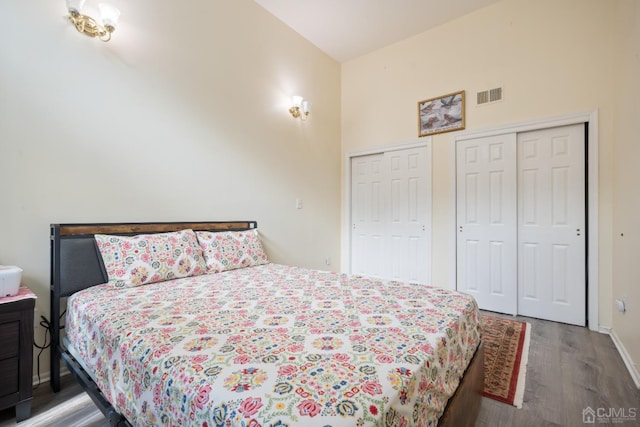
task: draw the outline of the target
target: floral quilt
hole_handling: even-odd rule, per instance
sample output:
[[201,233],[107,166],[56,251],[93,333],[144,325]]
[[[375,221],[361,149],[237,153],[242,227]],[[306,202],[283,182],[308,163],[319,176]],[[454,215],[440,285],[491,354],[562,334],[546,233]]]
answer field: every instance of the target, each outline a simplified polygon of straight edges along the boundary
[[273,264],[268,264],[218,273],[185,278],[122,289],[105,284],[80,291],[69,298],[65,331],[76,352],[113,406],[135,426],[383,426],[435,426],[449,397],[453,394],[480,340],[479,311],[474,298],[457,292],[429,286],[387,281]]

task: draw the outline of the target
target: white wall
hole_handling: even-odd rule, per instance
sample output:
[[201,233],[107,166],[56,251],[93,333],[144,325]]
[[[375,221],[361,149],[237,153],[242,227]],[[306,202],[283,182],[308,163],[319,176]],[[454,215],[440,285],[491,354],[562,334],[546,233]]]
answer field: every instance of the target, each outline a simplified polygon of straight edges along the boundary
[[[342,156],[349,152],[416,138],[418,130],[417,101],[461,90],[467,91],[466,130],[474,130],[597,109],[599,114],[599,279],[599,327],[612,327],[613,280],[612,265],[613,193],[614,115],[616,80],[619,76],[615,66],[618,57],[615,42],[618,26],[617,19],[631,8],[630,2],[621,3],[596,0],[505,0],[404,41],[343,64],[342,73]],[[433,136],[433,282],[438,285],[453,286],[451,279],[452,230],[454,225],[451,152],[453,132]],[[476,92],[500,86],[504,88],[504,100],[493,104],[477,106],[475,100]],[[640,316],[639,310],[626,315],[638,323]],[[637,38],[626,45],[630,49],[637,49]],[[639,93],[633,91],[627,96],[637,100]],[[640,354],[635,353],[633,358],[640,361]],[[627,32],[637,37],[637,30]]]
[[[37,310],[49,316],[49,223],[257,219],[267,253],[273,261],[316,268],[339,268],[323,264],[326,256],[339,261],[340,157],[340,65],[303,39],[251,0],[191,0],[179,2],[168,0],[109,0],[122,11],[121,24],[107,44],[80,34],[62,18],[66,11],[64,0],[2,0],[0,10],[0,264],[17,264],[24,269],[24,283],[38,294]],[[292,119],[287,110],[291,95],[300,94],[313,101],[313,111],[305,123]],[[304,199],[303,210],[294,208],[297,197]],[[42,373],[48,372],[48,357],[44,355]],[[96,8],[98,1],[89,0],[87,6]]]
[[614,91],[617,96],[614,117],[614,218],[613,241],[613,298],[626,301],[627,310],[624,314],[613,310],[612,323],[613,332],[623,346],[628,356],[627,363],[632,364],[631,369],[635,374],[636,384],[640,387],[640,279],[638,264],[640,257],[640,191],[637,186],[640,181],[640,169],[638,165],[640,158],[640,105],[638,101],[640,93],[640,4],[635,0],[625,0],[618,3],[616,26],[618,30],[614,44],[619,60],[615,65],[618,71]]

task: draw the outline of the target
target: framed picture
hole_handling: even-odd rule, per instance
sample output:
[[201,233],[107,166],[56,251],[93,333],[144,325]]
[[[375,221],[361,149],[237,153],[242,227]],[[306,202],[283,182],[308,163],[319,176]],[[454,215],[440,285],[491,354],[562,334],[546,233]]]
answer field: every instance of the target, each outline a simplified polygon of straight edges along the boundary
[[464,106],[465,98],[465,92],[461,91],[434,98],[418,102],[419,126],[419,137],[457,130],[461,130],[465,128],[465,110]]

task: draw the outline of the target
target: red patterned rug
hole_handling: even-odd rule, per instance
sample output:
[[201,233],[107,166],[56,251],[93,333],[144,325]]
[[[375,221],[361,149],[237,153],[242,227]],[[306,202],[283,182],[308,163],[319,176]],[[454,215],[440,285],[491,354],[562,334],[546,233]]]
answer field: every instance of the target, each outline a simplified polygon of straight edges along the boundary
[[485,345],[485,371],[484,396],[518,407],[522,406],[530,337],[530,324],[512,319],[482,315],[483,333],[483,338]]

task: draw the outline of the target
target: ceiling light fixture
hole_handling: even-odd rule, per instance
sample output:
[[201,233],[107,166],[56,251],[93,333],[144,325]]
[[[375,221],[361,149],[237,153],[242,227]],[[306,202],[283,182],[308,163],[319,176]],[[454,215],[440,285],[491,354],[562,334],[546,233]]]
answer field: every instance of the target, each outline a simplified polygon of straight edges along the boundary
[[85,0],[66,0],[67,7],[69,12],[68,19],[75,27],[77,31],[91,37],[96,37],[105,42],[111,40],[111,34],[115,31],[118,21],[121,12],[116,8],[110,5],[102,3],[99,5],[102,21],[102,25],[98,23],[95,19],[87,15],[81,13]]
[[302,120],[306,120],[308,115],[309,115],[311,103],[306,100],[304,100],[302,96],[292,96],[292,106],[289,110],[290,114],[295,118],[299,118]]

